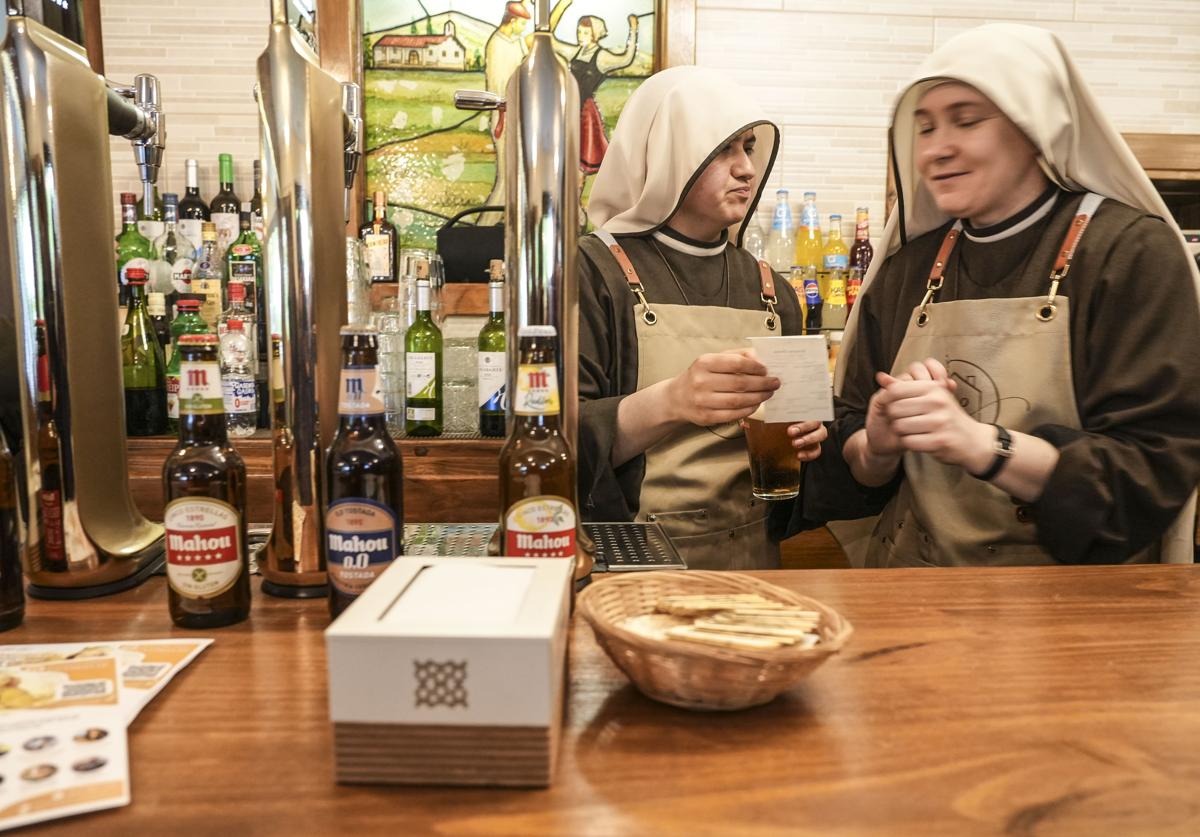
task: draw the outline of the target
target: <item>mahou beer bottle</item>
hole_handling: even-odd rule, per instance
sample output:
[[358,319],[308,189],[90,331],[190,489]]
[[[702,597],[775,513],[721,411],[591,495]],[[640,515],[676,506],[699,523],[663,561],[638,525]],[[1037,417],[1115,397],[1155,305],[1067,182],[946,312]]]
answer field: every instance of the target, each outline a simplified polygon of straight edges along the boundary
[[554,326],[522,326],[518,333],[518,366],[513,404],[514,417],[511,431],[500,458],[501,521],[501,554],[514,557],[575,557],[577,513],[572,499],[575,489],[575,460],[561,431],[559,394],[556,363],[557,335]]
[[170,613],[175,625],[187,628],[213,628],[245,620],[250,610],[250,580],[245,518],[246,472],[242,459],[228,442],[215,335],[180,335],[179,442],[164,464],[165,526]]
[[341,329],[342,365],[339,392],[339,425],[327,455],[325,481],[327,496],[325,519],[326,564],[330,583],[330,616],[335,618],[376,579],[403,550],[403,474],[401,457],[388,431],[377,365],[377,331],[371,326],[347,326]]

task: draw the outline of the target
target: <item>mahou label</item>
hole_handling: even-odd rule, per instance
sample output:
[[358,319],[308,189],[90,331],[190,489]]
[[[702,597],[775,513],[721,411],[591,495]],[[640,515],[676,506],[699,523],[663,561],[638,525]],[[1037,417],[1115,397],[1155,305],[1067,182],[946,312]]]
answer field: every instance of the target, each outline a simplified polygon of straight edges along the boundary
[[242,572],[239,518],[237,510],[229,504],[213,498],[180,498],[167,503],[164,518],[168,583],[179,596],[192,599],[212,598],[231,588]]
[[572,504],[562,497],[542,495],[523,499],[510,507],[505,518],[505,544],[504,555],[511,557],[574,557],[576,553],[576,515]]
[[520,364],[516,378],[517,388],[514,410],[515,415],[558,415],[560,411],[557,368],[554,364]]
[[385,405],[377,367],[360,368],[344,368],[341,372],[338,408],[339,415],[384,415]]
[[358,597],[385,570],[398,555],[397,521],[391,510],[381,504],[363,498],[351,498],[334,501],[326,514],[327,569],[330,581],[339,592]]

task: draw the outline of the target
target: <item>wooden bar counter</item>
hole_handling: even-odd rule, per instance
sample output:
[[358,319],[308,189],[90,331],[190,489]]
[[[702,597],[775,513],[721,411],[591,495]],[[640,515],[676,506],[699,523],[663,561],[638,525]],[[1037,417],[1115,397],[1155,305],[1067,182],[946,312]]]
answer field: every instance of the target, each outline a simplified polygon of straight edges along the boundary
[[[762,577],[825,601],[851,620],[857,631],[841,654],[768,706],[727,714],[689,712],[654,703],[635,691],[596,646],[589,627],[577,619],[573,627],[566,724],[556,781],[550,789],[533,791],[341,786],[334,784],[322,631],[328,622],[324,602],[270,599],[257,593],[248,623],[207,633],[217,641],[152,702],[130,729],[133,804],[125,808],[31,828],[30,832],[69,835],[248,834],[663,835],[972,835],[1190,835],[1200,833],[1200,567],[1153,566],[854,571],[778,571]],[[161,577],[138,589],[106,600],[77,603],[30,601],[24,626],[3,636],[6,643],[146,638],[182,635],[170,626]]]

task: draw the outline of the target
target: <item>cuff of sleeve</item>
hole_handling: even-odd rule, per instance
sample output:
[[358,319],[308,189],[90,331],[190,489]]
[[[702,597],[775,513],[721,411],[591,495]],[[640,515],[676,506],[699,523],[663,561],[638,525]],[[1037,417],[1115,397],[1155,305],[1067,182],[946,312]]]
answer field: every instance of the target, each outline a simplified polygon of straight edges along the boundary
[[1043,439],[1059,450],[1059,459],[1040,496],[1032,505],[1039,541],[1057,561],[1068,564],[1118,563],[1122,558],[1115,555],[1107,559],[1094,554],[1094,533],[1105,531],[1110,503],[1094,496],[1105,483],[1101,466],[1078,445],[1072,444],[1089,436],[1084,430],[1057,425],[1045,425],[1030,431],[1030,435]]
[[645,456],[638,455],[615,470],[612,466],[612,452],[618,430],[617,415],[620,403],[625,395],[588,400],[580,402],[579,445],[578,459],[580,500],[586,518],[593,520],[632,520],[637,513],[641,482],[644,476]]

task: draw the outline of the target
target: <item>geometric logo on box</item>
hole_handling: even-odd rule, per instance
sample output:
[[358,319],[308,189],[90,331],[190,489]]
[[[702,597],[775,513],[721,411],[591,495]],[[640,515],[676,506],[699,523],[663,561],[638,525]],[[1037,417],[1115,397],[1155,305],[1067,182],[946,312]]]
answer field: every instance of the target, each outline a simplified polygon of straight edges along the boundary
[[440,707],[468,707],[466,683],[467,673],[467,661],[439,661],[429,660],[421,661],[414,660],[414,673],[417,683],[415,694],[415,707]]

